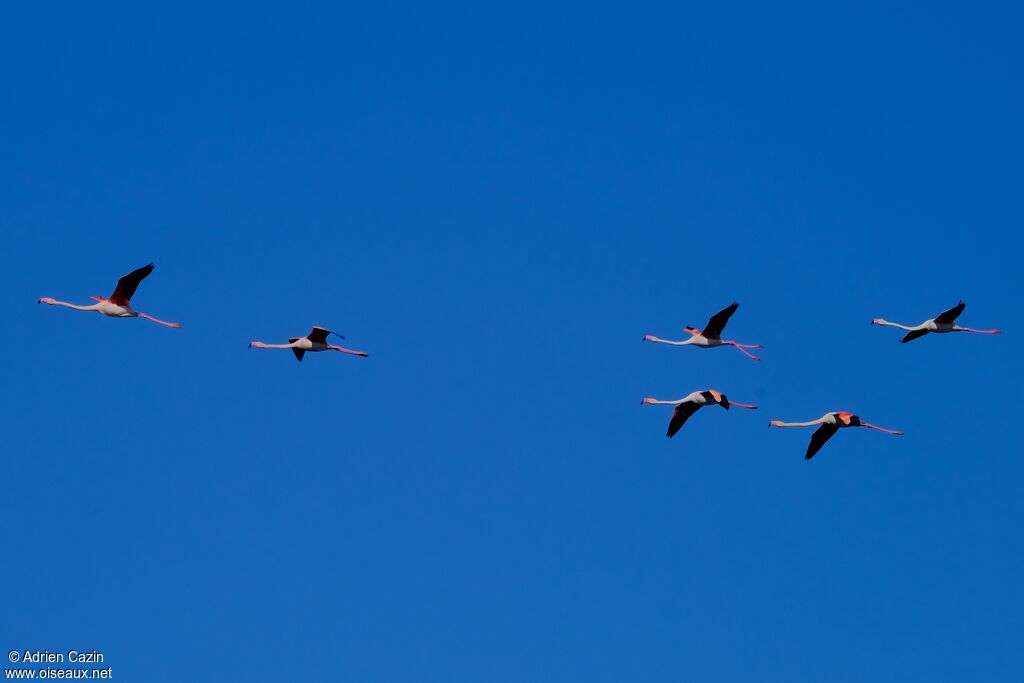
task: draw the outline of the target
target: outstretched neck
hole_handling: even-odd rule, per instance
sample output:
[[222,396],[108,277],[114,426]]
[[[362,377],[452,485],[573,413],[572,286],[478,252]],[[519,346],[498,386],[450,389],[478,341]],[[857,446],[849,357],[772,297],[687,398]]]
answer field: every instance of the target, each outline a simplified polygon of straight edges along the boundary
[[53,305],[57,305],[83,311],[93,311],[98,310],[99,304],[87,305],[80,305],[49,299],[46,300],[42,300],[39,302]]
[[298,343],[280,344],[269,344],[259,341],[254,341],[249,344],[250,348],[284,349],[288,349],[296,347]]
[[677,405],[685,401],[685,399],[671,400],[666,401],[664,400],[659,400],[651,398],[646,398],[642,400],[642,404],[657,405]]
[[644,341],[680,346],[694,344],[694,338],[692,337],[688,339],[680,341],[668,340],[649,335],[644,338]]
[[785,422],[778,420],[774,420],[770,422],[770,426],[781,427],[802,427],[811,426],[824,423],[827,417],[823,416],[823,417],[813,421],[803,422]]
[[911,327],[897,323],[891,322],[880,318],[872,320],[872,324],[883,326],[889,326],[896,327],[902,329],[906,331],[914,331],[920,328],[920,326]]

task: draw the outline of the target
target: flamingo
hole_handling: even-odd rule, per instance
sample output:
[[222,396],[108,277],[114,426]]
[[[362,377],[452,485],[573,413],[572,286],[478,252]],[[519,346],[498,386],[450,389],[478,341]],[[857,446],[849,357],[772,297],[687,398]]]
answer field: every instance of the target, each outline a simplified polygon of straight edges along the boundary
[[806,422],[787,423],[779,420],[772,420],[769,426],[780,427],[798,427],[822,425],[813,433],[805,455],[805,460],[810,460],[839,429],[850,427],[863,427],[902,437],[903,432],[879,427],[862,421],[858,416],[848,412],[829,412],[817,420]]
[[108,317],[138,317],[173,328],[181,328],[179,323],[166,322],[132,309],[129,303],[141,281],[147,277],[154,269],[154,264],[150,263],[123,276],[118,280],[115,291],[107,298],[96,296],[89,297],[98,302],[96,304],[83,306],[55,300],[49,297],[39,298],[38,303],[63,306],[82,311],[96,311]]
[[650,398],[643,398],[641,404],[658,405],[676,405],[675,409],[667,430],[666,438],[671,438],[676,434],[689,418],[701,408],[709,404],[718,404],[727,410],[732,406],[748,409],[757,409],[756,405],[744,404],[729,400],[726,395],[716,390],[704,390],[694,392],[681,399],[670,401],[663,401]]
[[644,337],[643,341],[668,344],[678,346],[694,345],[701,348],[712,348],[724,345],[733,346],[755,361],[759,361],[761,359],[745,350],[749,348],[764,348],[759,344],[743,344],[733,341],[722,340],[720,336],[732,314],[738,309],[738,303],[734,303],[712,316],[703,330],[698,330],[688,325],[684,329],[691,334],[691,338],[683,341],[674,341],[662,339],[649,335]]
[[873,325],[892,326],[908,331],[908,334],[901,339],[901,343],[906,343],[932,332],[938,333],[961,332],[967,332],[993,335],[1002,333],[999,329],[991,330],[982,330],[962,327],[955,324],[956,318],[960,316],[966,305],[962,299],[957,305],[949,309],[932,319],[927,320],[916,326],[912,327],[890,322],[878,317],[871,321]]
[[290,338],[288,344],[269,344],[259,341],[254,341],[249,344],[249,348],[291,349],[300,363],[306,351],[317,352],[332,350],[363,357],[369,356],[366,352],[347,349],[340,346],[328,344],[327,339],[330,334],[334,334],[343,340],[344,337],[322,327],[315,326],[307,336],[302,338]]

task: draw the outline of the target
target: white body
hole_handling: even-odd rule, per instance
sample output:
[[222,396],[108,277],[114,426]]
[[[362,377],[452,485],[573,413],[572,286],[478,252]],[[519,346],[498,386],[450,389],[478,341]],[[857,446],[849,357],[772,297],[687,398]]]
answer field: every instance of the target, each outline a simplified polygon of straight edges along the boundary
[[137,317],[137,314],[127,305],[120,305],[112,303],[107,300],[99,301],[95,306],[95,310],[108,317]]
[[702,348],[712,348],[723,345],[722,339],[709,339],[699,334],[691,337],[691,339],[683,341],[680,345],[693,345]]
[[325,343],[315,343],[307,338],[301,338],[290,344],[291,347],[301,349],[310,352],[319,352],[333,349],[332,346]]

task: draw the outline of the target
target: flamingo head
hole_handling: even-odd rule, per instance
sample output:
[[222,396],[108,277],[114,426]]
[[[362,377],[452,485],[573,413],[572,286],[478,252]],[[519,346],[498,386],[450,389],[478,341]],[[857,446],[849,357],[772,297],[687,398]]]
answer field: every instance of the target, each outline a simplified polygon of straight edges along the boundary
[[43,297],[38,300],[38,303],[52,304],[55,303],[55,299],[54,299],[50,297]]
[[782,421],[778,420],[771,420],[769,426],[782,427],[783,425]]
[[872,326],[873,325],[881,325],[886,323],[887,321],[881,318],[876,318],[871,321]]
[[655,337],[651,335],[647,335],[643,337],[643,341],[654,341],[655,339]]
[[643,398],[641,402],[641,404],[652,404],[654,403],[654,399],[652,398]]
[[253,341],[249,343],[249,348],[265,348],[265,343],[258,341]]

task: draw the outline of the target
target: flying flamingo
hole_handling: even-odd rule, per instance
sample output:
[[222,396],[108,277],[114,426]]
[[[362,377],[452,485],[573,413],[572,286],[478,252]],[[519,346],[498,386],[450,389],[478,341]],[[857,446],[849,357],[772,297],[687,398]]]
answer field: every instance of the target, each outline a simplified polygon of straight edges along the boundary
[[676,406],[668,427],[667,438],[671,438],[676,434],[689,418],[701,408],[709,404],[718,404],[727,410],[732,406],[748,409],[757,409],[756,405],[744,404],[729,400],[726,395],[714,390],[695,391],[682,399],[671,401],[662,401],[651,398],[643,398],[641,404],[660,405],[672,405]]
[[738,303],[734,303],[712,316],[703,330],[698,330],[688,325],[684,329],[691,334],[691,338],[684,341],[674,341],[661,339],[650,335],[644,337],[643,341],[662,343],[678,346],[694,345],[701,348],[712,348],[724,345],[733,346],[755,361],[759,361],[759,358],[745,350],[749,348],[764,348],[759,344],[743,344],[733,341],[722,340],[720,336],[732,314],[738,309]]
[[180,328],[181,324],[162,321],[144,313],[133,310],[129,303],[140,282],[153,271],[155,266],[151,263],[143,267],[139,268],[120,278],[114,291],[109,298],[95,296],[89,297],[98,302],[97,304],[85,306],[72,304],[45,297],[39,299],[38,303],[63,306],[82,311],[96,311],[108,317],[139,317],[163,325],[174,328]]
[[366,352],[351,350],[335,345],[328,344],[327,339],[330,334],[334,334],[343,340],[344,337],[321,327],[315,326],[307,336],[302,338],[290,338],[288,344],[268,344],[258,341],[254,341],[249,344],[250,348],[291,349],[300,363],[306,351],[317,352],[332,350],[363,357],[369,356]]
[[932,319],[927,320],[916,326],[911,327],[887,321],[881,318],[872,319],[872,325],[893,326],[909,332],[901,339],[901,343],[906,343],[932,332],[938,333],[961,332],[966,332],[986,334],[1000,334],[1001,330],[982,330],[963,327],[954,324],[957,317],[961,315],[966,305],[962,299],[957,305]]
[[864,427],[895,435],[903,435],[903,432],[883,428],[864,422],[857,416],[848,412],[830,412],[816,420],[808,422],[787,423],[777,420],[770,421],[770,426],[781,427],[797,427],[821,425],[813,434],[805,454],[805,460],[810,460],[839,429],[850,427]]

